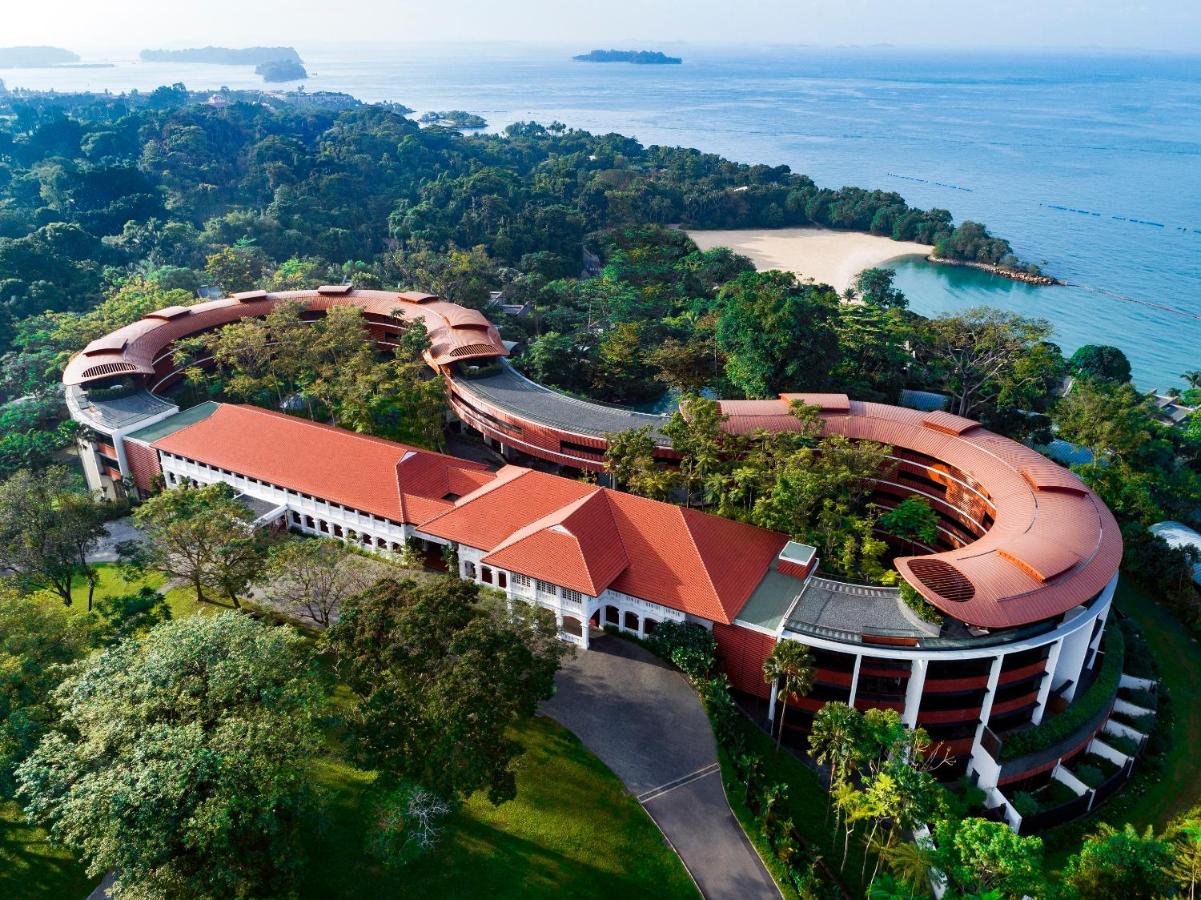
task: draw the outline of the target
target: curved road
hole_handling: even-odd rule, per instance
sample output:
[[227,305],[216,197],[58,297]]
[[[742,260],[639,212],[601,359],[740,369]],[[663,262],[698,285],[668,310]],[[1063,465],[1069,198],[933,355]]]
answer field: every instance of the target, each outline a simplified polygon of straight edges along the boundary
[[588,651],[577,651],[557,676],[557,695],[543,705],[543,711],[579,736],[583,743],[612,769],[651,816],[685,864],[707,900],[780,900],[777,888],[731,812],[722,787],[714,736],[697,696],[681,675],[635,644],[608,635],[595,640]]

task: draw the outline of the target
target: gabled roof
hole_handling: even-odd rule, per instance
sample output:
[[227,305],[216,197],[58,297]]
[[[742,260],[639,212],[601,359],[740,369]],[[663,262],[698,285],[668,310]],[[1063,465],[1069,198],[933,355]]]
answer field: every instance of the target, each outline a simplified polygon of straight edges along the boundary
[[492,482],[457,502],[455,508],[418,527],[421,531],[485,551],[483,562],[595,596],[609,588],[713,621],[729,624],[770,568],[787,536],[696,511],[509,465]]
[[599,489],[517,531],[484,558],[484,562],[557,584],[595,597],[600,595],[628,567],[629,563],[605,492]]
[[493,481],[471,494],[463,496],[449,509],[431,520],[421,523],[422,532],[489,552],[496,549],[516,532],[597,491],[596,487],[564,478],[515,466],[506,466],[497,473]]
[[465,487],[473,488],[493,477],[484,465],[246,405],[220,404],[210,415],[151,443],[154,448],[395,521],[413,524],[454,507],[447,494],[462,494]]

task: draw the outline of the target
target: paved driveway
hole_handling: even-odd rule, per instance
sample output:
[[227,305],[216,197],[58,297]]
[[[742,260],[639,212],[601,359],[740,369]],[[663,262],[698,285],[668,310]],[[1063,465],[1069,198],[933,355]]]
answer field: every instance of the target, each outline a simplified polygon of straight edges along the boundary
[[731,812],[723,792],[712,730],[696,695],[681,675],[641,648],[620,638],[608,636],[594,640],[590,651],[578,651],[559,673],[557,695],[543,705],[543,711],[571,730],[616,773],[661,828],[709,900],[755,900],[780,896],[771,878]]
[[144,542],[146,538],[145,534],[134,525],[131,517],[127,516],[106,523],[109,534],[100,540],[96,548],[87,557],[89,562],[114,562],[118,559],[117,544],[126,541],[135,541]]

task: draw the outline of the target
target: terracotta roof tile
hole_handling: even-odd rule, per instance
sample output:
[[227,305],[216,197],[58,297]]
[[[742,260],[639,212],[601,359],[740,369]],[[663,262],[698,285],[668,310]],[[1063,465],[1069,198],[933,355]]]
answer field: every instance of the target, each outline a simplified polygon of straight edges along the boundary
[[474,481],[490,475],[484,465],[246,405],[221,404],[212,415],[153,443],[154,448],[397,521],[415,524],[454,507],[444,496],[451,491],[450,478]]

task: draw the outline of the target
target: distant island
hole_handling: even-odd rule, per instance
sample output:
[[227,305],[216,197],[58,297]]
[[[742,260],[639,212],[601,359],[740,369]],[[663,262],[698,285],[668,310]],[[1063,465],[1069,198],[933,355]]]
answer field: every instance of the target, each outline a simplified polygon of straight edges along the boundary
[[419,121],[424,124],[433,124],[465,129],[481,129],[487,127],[487,122],[483,117],[460,110],[452,110],[437,112],[427,112],[420,117]]
[[586,54],[575,55],[572,60],[588,62],[622,62],[643,65],[677,65],[683,62],[682,58],[668,56],[659,51],[607,50],[596,49]]
[[307,71],[302,63],[291,59],[281,59],[258,64],[255,69],[255,73],[263,77],[264,81],[271,83],[301,80],[308,78]]
[[293,47],[265,47],[231,48],[208,46],[210,47],[173,50],[142,50],[139,57],[145,62],[190,62],[229,65],[257,65],[282,61],[291,61],[301,65],[302,59]]
[[0,48],[0,68],[40,68],[77,63],[81,60],[78,54],[62,48],[47,46],[16,46]]

